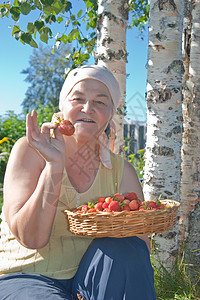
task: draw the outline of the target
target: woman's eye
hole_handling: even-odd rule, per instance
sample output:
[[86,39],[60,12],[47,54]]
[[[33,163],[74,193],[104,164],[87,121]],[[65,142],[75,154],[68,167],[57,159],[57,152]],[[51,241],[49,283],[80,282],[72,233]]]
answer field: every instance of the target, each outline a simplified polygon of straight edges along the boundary
[[96,102],[101,105],[105,105],[105,103],[99,100],[99,101]]
[[76,101],[81,102],[79,101],[84,101],[84,99],[80,98],[73,98],[72,101]]

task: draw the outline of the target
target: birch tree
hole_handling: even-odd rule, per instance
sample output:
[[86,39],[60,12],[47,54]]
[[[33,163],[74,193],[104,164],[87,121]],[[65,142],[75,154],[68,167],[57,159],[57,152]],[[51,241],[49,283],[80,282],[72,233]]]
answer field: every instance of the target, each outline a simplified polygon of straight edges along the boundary
[[[160,0],[151,0],[150,5],[149,34],[148,56],[147,91],[147,125],[146,158],[144,174],[144,194],[146,200],[152,199],[161,195],[165,198],[172,199],[180,201],[181,160],[182,108],[181,102],[182,100],[182,78],[184,70],[182,59],[182,38],[183,18],[184,2],[181,0],[172,1]],[[156,235],[156,245],[158,256],[162,263],[169,266],[173,263],[178,246],[178,226],[175,226],[171,231]]]
[[200,22],[199,18],[200,14],[200,0],[194,0],[191,6],[191,1],[187,1],[187,6],[185,10],[184,42],[184,57],[185,73],[183,81],[183,125],[184,129],[182,139],[182,167],[181,190],[180,222],[179,237],[179,255],[181,256],[185,245],[189,252],[200,248],[199,230],[200,228],[200,219],[198,216],[200,213],[200,206],[196,204],[200,201]]
[[123,131],[123,110],[125,101],[126,89],[126,64],[127,60],[126,43],[126,32],[128,16],[129,9],[128,0],[112,0],[108,1],[104,0],[98,0],[98,10],[97,33],[97,44],[96,59],[99,64],[105,66],[112,71],[119,83],[122,97],[118,106],[118,114],[115,115],[114,119],[116,124],[117,138],[116,144],[117,144],[115,151],[118,152],[119,148],[124,144]]

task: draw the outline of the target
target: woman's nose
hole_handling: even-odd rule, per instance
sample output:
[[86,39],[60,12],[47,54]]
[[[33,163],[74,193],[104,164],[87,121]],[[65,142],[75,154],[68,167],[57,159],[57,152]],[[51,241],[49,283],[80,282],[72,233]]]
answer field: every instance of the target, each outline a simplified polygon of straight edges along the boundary
[[93,105],[93,101],[86,99],[85,104],[84,102],[82,110],[87,113],[92,112],[94,108]]

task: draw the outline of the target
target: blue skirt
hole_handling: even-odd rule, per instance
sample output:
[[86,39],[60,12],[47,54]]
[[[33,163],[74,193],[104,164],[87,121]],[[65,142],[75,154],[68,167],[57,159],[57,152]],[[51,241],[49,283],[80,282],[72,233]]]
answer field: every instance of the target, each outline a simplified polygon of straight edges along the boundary
[[106,238],[96,239],[88,249],[82,259],[78,270],[74,278],[66,280],[58,280],[39,275],[28,274],[20,273],[4,275],[0,277],[0,299],[17,300],[40,300],[58,300],[62,299],[69,300],[76,300],[80,299],[89,300],[155,300],[156,296],[154,286],[154,276],[153,269],[151,265],[149,253],[145,242],[137,237],[129,237],[125,238]]

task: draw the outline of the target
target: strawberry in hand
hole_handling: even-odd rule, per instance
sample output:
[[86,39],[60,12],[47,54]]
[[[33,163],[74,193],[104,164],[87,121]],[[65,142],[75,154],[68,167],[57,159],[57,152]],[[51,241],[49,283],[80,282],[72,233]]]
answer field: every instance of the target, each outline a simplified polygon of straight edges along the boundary
[[59,124],[58,128],[61,134],[69,136],[73,135],[75,131],[75,129],[72,123],[68,120],[61,120],[59,123]]

